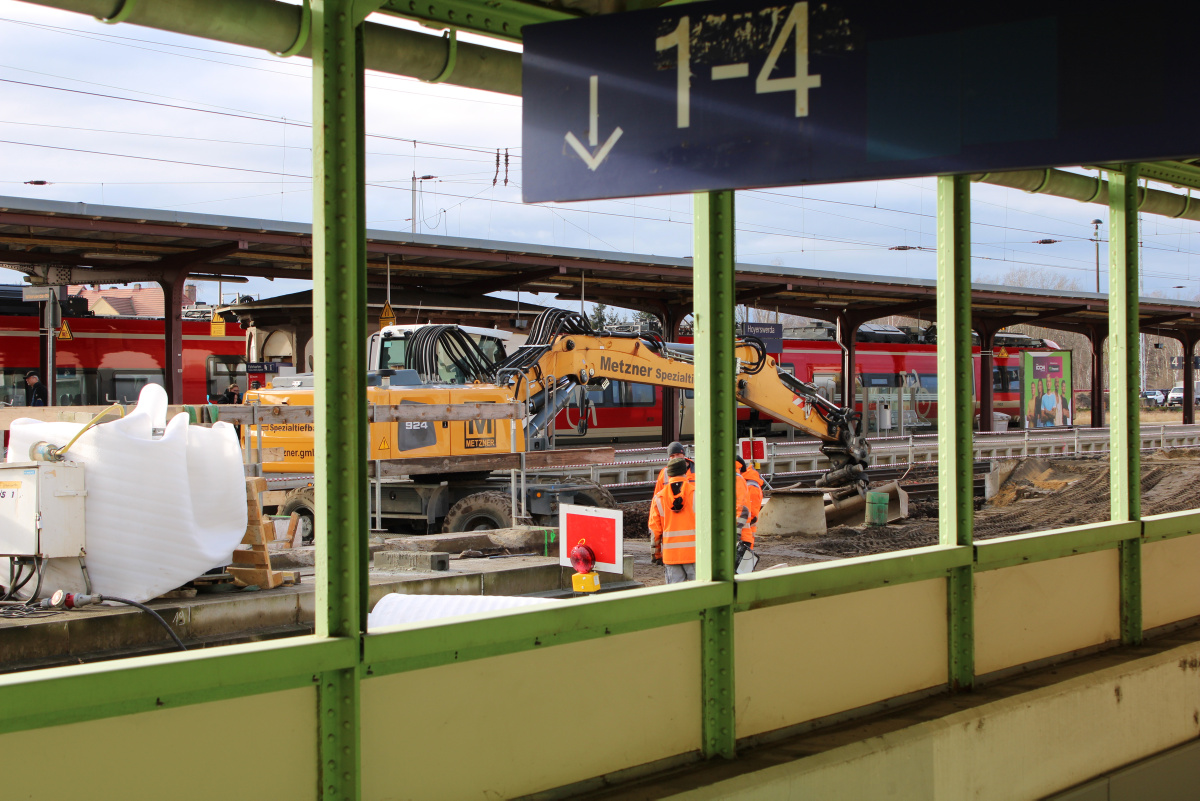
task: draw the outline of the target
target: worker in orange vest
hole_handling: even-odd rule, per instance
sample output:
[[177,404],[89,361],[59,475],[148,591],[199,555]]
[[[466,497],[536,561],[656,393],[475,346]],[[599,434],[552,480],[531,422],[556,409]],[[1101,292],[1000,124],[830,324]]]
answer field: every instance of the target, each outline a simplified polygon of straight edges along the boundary
[[735,523],[739,541],[743,538],[743,531],[748,524],[751,516],[750,503],[750,492],[746,481],[740,470],[741,458],[737,456],[734,473],[736,516]]
[[689,462],[681,456],[675,456],[666,467],[666,484],[655,496],[651,504],[649,522],[654,562],[664,564],[666,573],[666,584],[695,580],[696,544],[695,490],[694,474],[689,474]]
[[745,481],[748,492],[750,518],[746,526],[741,530],[741,541],[747,542],[752,549],[754,545],[758,519],[762,507],[763,493],[765,483],[761,475],[752,464],[739,457],[738,461],[740,474]]
[[[687,458],[684,445],[677,441],[670,443],[667,449],[667,457],[668,461],[674,458],[682,458],[687,462],[688,470],[687,474],[690,478],[694,478],[695,469],[693,460]],[[658,494],[667,482],[667,469],[665,466],[660,472],[657,478],[654,491],[654,495]]]

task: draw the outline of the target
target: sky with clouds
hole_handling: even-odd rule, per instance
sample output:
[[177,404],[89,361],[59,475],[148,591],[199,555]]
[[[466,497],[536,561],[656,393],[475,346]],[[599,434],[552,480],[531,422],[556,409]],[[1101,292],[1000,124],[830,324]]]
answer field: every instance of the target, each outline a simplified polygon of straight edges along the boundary
[[[0,195],[306,222],[312,219],[310,61],[127,25],[107,26],[91,18],[12,0],[0,0]],[[674,196],[564,204],[521,203],[521,99],[369,72],[367,79],[368,227],[404,231],[412,227],[411,175],[437,176],[422,183],[416,219],[420,232],[524,243],[673,256],[691,255],[691,198]],[[737,193],[737,256],[742,262],[885,276],[933,277],[935,270],[935,186],[932,178],[748,191]],[[1063,278],[1086,290],[1094,287],[1095,257],[1090,220],[1107,217],[1103,207],[977,184],[972,199],[975,280],[998,279],[1016,269],[1036,282]],[[1143,230],[1143,292],[1188,298],[1200,296],[1200,224],[1146,215]],[[296,290],[303,282],[253,280],[238,291],[267,297]],[[216,285],[200,284],[201,300],[216,301]],[[18,283],[20,274],[0,269],[0,283]],[[385,24],[406,25],[388,17],[375,17]]]

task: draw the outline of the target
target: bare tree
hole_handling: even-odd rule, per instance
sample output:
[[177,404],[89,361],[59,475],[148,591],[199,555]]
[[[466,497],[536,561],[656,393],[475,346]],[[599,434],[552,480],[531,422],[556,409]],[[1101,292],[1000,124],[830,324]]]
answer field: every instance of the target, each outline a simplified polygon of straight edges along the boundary
[[[1049,340],[1072,352],[1073,373],[1072,377],[1073,387],[1077,390],[1089,387],[1091,382],[1091,344],[1089,338],[1083,334],[1054,328],[1050,325],[1022,324],[1008,327],[1005,331],[1024,334],[1036,339]],[[1045,289],[1065,291],[1081,291],[1076,279],[1030,266],[1014,266],[998,278],[981,276],[978,282],[1033,289]]]

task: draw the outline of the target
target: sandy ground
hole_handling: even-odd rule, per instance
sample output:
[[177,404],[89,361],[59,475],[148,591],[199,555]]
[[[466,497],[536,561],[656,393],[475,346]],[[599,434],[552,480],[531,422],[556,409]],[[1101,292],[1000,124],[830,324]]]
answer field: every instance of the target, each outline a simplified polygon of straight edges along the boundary
[[[1033,457],[1004,465],[1012,470],[994,498],[976,508],[975,539],[984,539],[1106,521],[1110,518],[1108,457],[1081,459],[1048,459]],[[920,501],[910,504],[910,519],[879,529],[843,526],[831,529],[823,539],[759,536],[756,550],[760,556],[759,571],[778,564],[795,565],[938,544],[937,505],[932,501]],[[1200,508],[1200,450],[1190,449],[1143,454],[1141,478],[1143,516]],[[645,531],[644,519],[649,502],[622,505],[635,522],[626,522],[626,552],[635,556],[635,578],[646,584],[662,584],[663,568],[651,565],[648,537],[634,537],[634,532]]]

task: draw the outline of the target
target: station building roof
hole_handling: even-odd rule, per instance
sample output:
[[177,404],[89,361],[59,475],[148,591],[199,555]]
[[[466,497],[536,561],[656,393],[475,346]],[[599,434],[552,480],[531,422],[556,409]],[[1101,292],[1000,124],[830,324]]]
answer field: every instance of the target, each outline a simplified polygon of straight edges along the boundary
[[[34,274],[38,282],[79,284],[148,281],[185,269],[195,277],[257,277],[311,279],[312,230],[304,223],[29,199],[0,197],[0,264]],[[366,231],[370,286],[383,288],[390,263],[392,292],[417,291],[439,296],[479,296],[504,289],[553,293],[562,299],[596,301],[680,318],[692,309],[692,259],[375,230]],[[736,274],[737,301],[787,313],[833,321],[839,312],[849,312],[859,323],[893,314],[933,315],[937,283],[931,279],[885,277],[739,263]],[[1010,325],[1025,322],[1081,332],[1107,325],[1107,298],[1105,294],[976,284],[972,291],[976,319]],[[1142,328],[1165,334],[1200,331],[1200,302],[1142,297]]]

